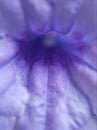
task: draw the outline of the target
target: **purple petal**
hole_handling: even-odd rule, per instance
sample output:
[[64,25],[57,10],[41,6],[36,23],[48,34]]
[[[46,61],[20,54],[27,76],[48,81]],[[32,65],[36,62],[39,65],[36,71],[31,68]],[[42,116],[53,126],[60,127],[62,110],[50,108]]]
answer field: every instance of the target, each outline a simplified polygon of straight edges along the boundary
[[0,67],[1,67],[9,62],[14,58],[18,51],[17,44],[17,43],[8,37],[1,36],[3,37],[0,39]]
[[[49,66],[49,68],[42,63],[41,62],[37,62],[33,67],[31,72],[30,73],[30,98],[28,105],[23,115],[18,119],[17,120],[15,127],[15,130],[20,130],[25,128],[25,130],[31,130],[33,127],[33,130],[38,130],[36,129],[44,130],[42,129],[51,130],[57,129],[55,130],[65,129],[72,130],[74,127],[74,129],[78,129],[80,124],[80,127],[83,127],[84,123],[85,122],[86,122],[89,117],[90,114],[88,106],[86,102],[77,91],[73,88],[71,87],[73,86],[70,80],[66,71],[59,63]],[[72,94],[75,93],[75,95]]]
[[[96,67],[97,63],[95,60],[97,48],[96,43],[92,43],[96,38],[96,27],[95,6],[96,8],[95,0],[91,1],[83,0],[59,0],[46,0],[18,0],[13,3],[13,6],[11,6],[11,0],[1,0],[0,7],[0,32],[10,35],[11,39],[14,36],[19,37],[22,32],[29,31],[31,36],[29,41],[24,35],[24,40],[20,43],[16,43],[9,39],[3,39],[0,43],[0,82],[0,130],[66,130],[83,130],[84,128],[89,130],[91,128],[87,128],[87,125],[90,120],[93,120],[94,126],[94,113],[97,117],[97,106],[96,102],[97,94],[97,71]],[[54,29],[56,36],[51,33],[51,42],[54,40],[57,46],[48,46],[47,42],[45,47],[43,42],[49,41],[49,38],[46,40],[48,34],[47,31],[52,31]],[[26,66],[24,61],[30,59],[29,62],[33,59],[38,57],[39,55],[38,60],[35,60],[30,68],[28,64]],[[49,60],[54,62],[43,62],[46,56],[47,59],[49,56]],[[20,59],[17,57],[16,58],[17,50],[19,55],[21,53],[23,54]],[[39,36],[41,37],[40,32],[44,33],[43,34],[42,41],[40,41]],[[18,51],[18,45],[24,50],[22,51]],[[33,39],[33,32],[36,37],[35,42]],[[26,46],[24,46],[26,42]]]
[[76,87],[86,98],[88,103],[89,103],[91,110],[92,111],[97,115],[97,105],[96,101],[97,97],[97,73],[96,71],[92,69],[87,66],[84,65],[80,63],[75,63],[74,67],[73,68],[72,70],[71,68],[71,74],[72,80],[76,86]]
[[23,15],[23,14],[19,0],[15,0],[14,2],[11,0],[1,0],[0,3],[0,32],[6,34],[13,36],[16,36],[23,32],[25,29],[25,19]]
[[42,1],[38,0],[20,0],[24,14],[26,21],[27,24],[29,29],[33,31],[33,32],[37,32],[46,31],[49,29],[49,25],[51,18],[50,20],[51,14],[51,8],[47,1],[43,0]]
[[2,68],[0,68],[0,96],[5,93],[6,93],[6,92],[11,86],[15,81],[16,79],[15,75],[15,71],[13,69],[12,65],[8,65],[10,64],[7,65]]
[[83,35],[84,36],[84,40],[86,40],[88,42],[94,39],[94,40],[97,39],[97,15],[96,17],[97,13],[96,15],[97,9],[97,1],[95,0],[90,1],[92,0],[85,0],[83,4],[80,9],[79,8],[78,14],[74,23],[73,28],[72,26],[72,31],[71,31],[72,33],[77,32]]
[[55,28],[52,28],[59,32],[63,33],[67,33],[71,31],[69,30],[71,30],[76,18],[78,15],[80,7],[82,6],[83,0],[74,0],[76,1],[68,0],[69,1],[65,0],[60,0],[60,1],[58,0],[54,1],[56,0],[52,0],[53,5],[52,8],[53,6],[52,13],[52,23],[54,24],[51,26]]
[[84,61],[85,61],[89,64],[95,69],[97,70],[97,59],[96,61],[97,55],[97,41],[92,41],[85,49],[82,57]]

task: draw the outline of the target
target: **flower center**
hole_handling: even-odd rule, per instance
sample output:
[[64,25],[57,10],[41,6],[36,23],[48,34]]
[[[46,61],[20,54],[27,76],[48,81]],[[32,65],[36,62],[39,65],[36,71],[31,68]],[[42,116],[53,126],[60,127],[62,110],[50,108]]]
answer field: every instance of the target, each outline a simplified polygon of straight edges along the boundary
[[72,61],[72,56],[74,59],[74,55],[78,52],[79,46],[75,44],[75,46],[72,42],[70,43],[69,43],[61,39],[60,36],[56,35],[51,35],[53,34],[50,33],[46,34],[38,35],[32,38],[24,43],[22,43],[23,46],[20,51],[20,55],[26,62],[28,64],[32,66],[36,61],[40,60],[47,64],[52,64],[56,62],[61,62],[62,64],[65,63],[67,64]]

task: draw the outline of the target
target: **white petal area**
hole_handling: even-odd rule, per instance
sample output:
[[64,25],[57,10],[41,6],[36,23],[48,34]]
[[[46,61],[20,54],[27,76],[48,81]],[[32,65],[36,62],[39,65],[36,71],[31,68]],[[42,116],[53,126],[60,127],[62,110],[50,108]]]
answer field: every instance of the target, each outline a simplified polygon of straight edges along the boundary
[[22,32],[25,30],[25,20],[22,10],[20,2],[20,0],[13,0],[15,1],[11,0],[0,0],[0,33],[8,34],[9,35],[13,36],[17,36]]
[[[0,105],[1,103],[0,108],[0,115],[10,116],[14,116],[18,117],[22,115],[24,112],[27,102],[29,97],[28,92],[26,88],[22,83],[21,78],[20,80],[20,75],[17,75],[16,73],[16,82],[15,80],[14,84],[10,85],[10,87],[6,92],[6,93],[1,96],[0,99]],[[6,78],[10,81],[14,76],[13,74],[12,77],[11,75],[9,79],[9,77]],[[3,76],[3,80],[5,79]],[[17,72],[17,70],[14,71]],[[6,83],[5,80],[4,83]],[[5,84],[6,86],[8,85],[6,84]],[[7,74],[7,69],[6,72]]]
[[29,106],[31,110],[30,110],[32,122],[31,122],[33,129],[33,130],[40,129],[40,130],[44,129],[45,123],[46,108],[47,98],[47,93],[48,77],[48,67],[43,64],[44,63],[38,62],[35,64],[34,65],[31,72],[30,83],[31,87],[30,85],[32,91],[30,100],[29,101]]
[[4,94],[11,86],[12,85],[13,85],[16,80],[16,74],[13,68],[13,65],[11,64],[9,64],[1,68],[0,69],[0,95]]
[[82,34],[84,36],[84,40],[86,41],[90,41],[94,39],[97,39],[97,0],[85,0],[79,11],[78,15],[74,23],[74,26],[72,28],[71,33],[75,33],[76,32]]
[[13,130],[15,121],[15,117],[12,117],[0,116],[0,130]]
[[66,129],[70,130],[76,128],[74,129],[79,129],[83,127],[85,122],[87,122],[90,116],[90,112],[89,107],[86,101],[79,92],[74,89],[72,84],[65,69],[58,63],[50,66],[47,66],[40,62],[38,62],[34,64],[32,68],[32,71],[30,71],[30,79],[28,80],[30,84],[30,86],[28,86],[30,96],[28,104],[23,115],[22,115],[18,118],[17,119],[14,129],[15,130],[19,130],[23,129],[28,130],[38,130],[54,130]]
[[31,97],[29,101],[29,105],[30,109],[31,117],[30,117],[32,121],[31,123],[33,128],[33,130],[37,130],[38,129],[43,130],[45,127],[45,120],[47,100],[47,93],[48,77],[48,67],[41,62],[36,62],[38,63],[35,63],[32,69],[29,81],[30,81],[30,88],[32,92],[31,93]]
[[24,115],[22,115],[19,119],[18,118],[15,126],[15,130],[19,130],[23,129],[28,130],[32,130],[33,127],[33,130],[44,130],[45,128],[45,120],[47,99],[47,85],[48,81],[47,83],[48,77],[48,70],[47,66],[46,66],[42,63],[40,62],[38,62],[34,64],[31,71],[30,72],[29,77],[28,75],[29,79],[28,77],[29,86],[28,87],[30,96],[29,100],[28,105],[26,108]]
[[49,29],[49,25],[48,25],[50,21],[51,12],[51,8],[49,4],[48,4],[46,0],[25,0],[21,1],[23,0],[19,1],[21,2],[22,8],[23,9],[26,20],[27,23],[30,28],[33,32],[38,32],[38,33],[43,31],[47,31]]
[[16,45],[18,43],[15,42],[11,39],[6,37],[2,37],[0,40],[0,67],[7,63],[11,60],[12,60],[12,59],[16,54],[18,51],[18,49]]
[[76,63],[73,67],[71,71],[72,79],[76,86],[83,94],[84,95],[87,97],[87,100],[91,107],[95,115],[96,114],[97,116],[97,72],[91,69],[87,66],[83,65],[79,63]]
[[84,0],[67,0],[69,1],[65,0],[51,0],[52,4],[53,4],[52,9],[52,18],[53,26],[56,31],[64,33],[68,33],[71,29],[71,27],[72,27],[74,23],[76,18],[78,15],[79,10]]
[[54,129],[58,130],[62,129],[63,130],[79,129],[83,127],[84,126],[84,122],[87,122],[88,117],[89,119],[90,114],[88,105],[85,100],[79,92],[77,92],[72,84],[66,71],[60,64],[55,64],[51,66],[49,70],[49,77],[48,94],[48,100],[47,113],[46,126],[46,130],[54,130]]

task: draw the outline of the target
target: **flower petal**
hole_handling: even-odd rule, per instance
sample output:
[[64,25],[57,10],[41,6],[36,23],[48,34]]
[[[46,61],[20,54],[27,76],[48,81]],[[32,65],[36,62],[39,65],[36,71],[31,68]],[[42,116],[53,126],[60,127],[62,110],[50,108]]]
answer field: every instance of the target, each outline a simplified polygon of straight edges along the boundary
[[[0,108],[0,115],[10,116],[14,116],[18,117],[22,115],[24,112],[26,105],[27,102],[29,97],[28,93],[25,87],[18,81],[14,82],[11,86],[10,84],[10,87],[6,92],[5,94],[1,96],[0,101],[0,105],[1,103]],[[10,78],[11,78],[15,76],[11,75]],[[10,80],[12,79],[8,79]]]
[[97,115],[97,105],[96,101],[97,97],[97,72],[89,68],[89,67],[79,63],[75,63],[74,68],[72,68],[71,72],[72,72],[71,74],[73,82],[74,82],[75,85],[76,83],[76,88],[81,92],[82,92],[85,97],[87,98],[87,102],[88,102],[91,108],[91,111],[95,114]]
[[15,70],[14,72],[12,64],[9,64],[1,68],[0,69],[0,95],[4,94],[13,84],[16,80],[15,74]]
[[15,119],[15,117],[12,117],[0,116],[0,130],[13,130]]
[[88,46],[87,44],[86,50],[85,48],[82,58],[82,59],[88,63],[90,65],[96,70],[97,70],[97,59],[96,61],[97,55],[97,41],[95,41],[91,42]]
[[48,3],[47,5],[47,1],[43,0],[23,0],[23,1],[21,0],[22,9],[23,9],[26,20],[27,23],[30,28],[33,32],[36,31],[34,32],[38,31],[42,31],[46,29],[47,28],[48,30],[48,26],[50,15],[51,8]]
[[48,70],[48,66],[44,66],[44,65],[38,62],[33,66],[31,73],[30,82],[30,89],[31,101],[30,99],[27,107],[26,107],[24,115],[23,115],[18,119],[17,120],[15,126],[15,130],[22,130],[20,129],[31,130],[33,127],[33,130],[37,130],[38,129],[43,130],[44,128],[47,130],[57,130],[64,129],[68,130],[75,129],[79,129],[79,128],[84,126],[84,122],[86,122],[90,115],[90,112],[89,107],[86,101],[77,90],[74,89],[72,84],[66,71],[59,63],[49,66],[49,71],[46,71]]
[[18,47],[15,45],[18,44],[11,39],[6,37],[2,37],[2,39],[0,39],[0,67],[6,64],[14,58],[14,57],[18,51]]
[[52,14],[53,18],[52,16],[53,25],[55,30],[63,33],[68,33],[71,29],[72,25],[74,24],[75,20],[78,15],[79,10],[83,2],[83,0],[67,0],[69,1],[65,0],[59,0],[61,1],[57,0],[52,0],[53,4]]
[[74,129],[78,129],[84,126],[83,122],[85,122],[89,117],[90,113],[89,108],[84,98],[77,90],[76,91],[73,85],[71,80],[70,79],[66,69],[61,66],[61,65],[57,63],[58,64],[51,65],[49,69],[49,74],[48,91],[48,101],[47,118],[47,127],[46,125],[47,130],[52,130],[56,129],[57,130],[64,129],[69,130]]
[[24,31],[25,27],[25,21],[22,10],[21,11],[21,6],[19,2],[19,0],[15,0],[13,3],[13,0],[1,0],[0,3],[0,33],[3,33],[13,36],[15,35],[16,36],[23,31]]
[[85,0],[82,6],[79,11],[78,15],[76,19],[73,27],[71,32],[73,32],[71,33],[77,32],[83,35],[84,36],[84,40],[89,41],[93,39],[97,39],[97,12],[96,14],[97,10],[97,0],[91,0],[93,1],[89,0]]

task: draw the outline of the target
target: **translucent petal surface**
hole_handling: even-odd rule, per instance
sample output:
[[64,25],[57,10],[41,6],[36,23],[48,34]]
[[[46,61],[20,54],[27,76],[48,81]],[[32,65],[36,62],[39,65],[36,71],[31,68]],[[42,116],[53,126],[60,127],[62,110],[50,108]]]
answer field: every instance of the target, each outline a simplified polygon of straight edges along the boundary
[[7,37],[3,36],[2,37],[0,40],[0,67],[6,64],[14,58],[18,51],[18,49],[16,45],[17,43],[11,39]]
[[71,29],[74,23],[76,18],[79,14],[79,9],[80,9],[83,2],[83,0],[67,0],[69,1],[65,0],[59,0],[61,1],[57,0],[51,0],[52,4],[53,4],[52,9],[52,20],[53,26],[55,30],[63,33],[68,33]]
[[87,41],[91,41],[93,39],[97,39],[97,28],[96,30],[97,26],[97,0],[91,0],[93,1],[89,0],[85,0],[79,11],[73,26],[72,30],[73,34],[75,32],[77,32],[83,35],[85,40]]
[[20,34],[19,33],[25,30],[25,22],[22,10],[21,11],[21,6],[19,0],[15,0],[13,3],[13,0],[1,0],[0,3],[0,33],[5,33],[12,36],[16,36]]
[[[97,127],[96,120],[97,122],[97,105],[96,101],[97,97],[97,64],[96,60],[97,54],[97,47],[96,36],[97,32],[96,30],[97,26],[96,13],[97,0],[44,0],[14,0],[14,2],[11,0],[0,0],[0,130],[95,130]],[[35,35],[41,32],[46,32],[50,30],[56,31],[55,33],[59,32],[56,38],[59,34],[61,39],[61,32],[63,37],[62,41],[64,45],[62,49],[66,58],[62,59],[62,63],[65,62],[63,65],[59,61],[46,64],[40,60],[36,61],[31,68],[25,65],[24,59],[19,59],[15,55],[20,53],[18,49],[18,45],[23,43],[28,39],[22,34],[28,31],[32,37],[33,31]],[[24,39],[21,43],[17,43],[11,38],[16,37],[20,37],[23,36]],[[32,51],[31,49],[27,53],[27,48],[26,50],[28,57]],[[66,50],[70,57],[66,56]],[[4,38],[1,35],[7,34]],[[65,64],[68,60],[69,64]],[[51,32],[52,38],[53,36]]]
[[1,68],[0,69],[0,95],[4,94],[8,89],[12,86],[16,79],[15,74],[15,70],[14,72],[12,64],[9,64]]

